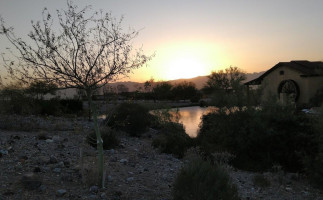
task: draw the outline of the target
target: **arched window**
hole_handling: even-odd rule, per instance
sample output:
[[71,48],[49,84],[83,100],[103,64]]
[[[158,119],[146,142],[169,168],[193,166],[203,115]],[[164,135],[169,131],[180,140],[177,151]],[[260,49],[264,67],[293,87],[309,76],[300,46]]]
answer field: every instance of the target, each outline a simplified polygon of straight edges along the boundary
[[279,85],[278,90],[278,94],[283,93],[287,94],[287,96],[296,102],[298,100],[300,93],[299,87],[297,83],[293,80],[283,80]]

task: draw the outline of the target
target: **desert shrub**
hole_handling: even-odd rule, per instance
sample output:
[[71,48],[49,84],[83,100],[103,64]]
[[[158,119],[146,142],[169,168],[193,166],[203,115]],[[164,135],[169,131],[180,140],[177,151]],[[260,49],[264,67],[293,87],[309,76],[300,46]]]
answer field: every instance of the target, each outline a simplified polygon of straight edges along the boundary
[[35,109],[36,114],[47,115],[59,115],[61,112],[61,107],[58,99],[52,99],[48,100],[35,100],[34,102],[35,106],[36,106],[40,107],[38,109],[40,110],[36,111]]
[[83,109],[83,102],[81,100],[71,99],[63,99],[59,101],[60,104],[64,113],[72,114],[81,112]]
[[179,123],[180,115],[179,110],[177,109],[173,109],[166,107],[164,107],[164,108],[151,111],[152,112],[151,121],[151,127],[158,129],[161,129],[166,125],[171,122],[174,123]]
[[184,166],[180,171],[175,181],[174,186],[172,191],[174,200],[189,200],[193,199],[206,200],[220,199],[225,200],[232,200],[239,199],[237,189],[235,185],[231,183],[229,175],[225,169],[218,165],[212,165],[208,162],[201,159],[196,158]]
[[108,118],[106,122],[104,123],[111,127],[117,129],[122,130],[128,133],[132,136],[139,136],[146,131],[146,130],[150,123],[151,116],[147,108],[141,105],[133,103],[123,103],[119,105],[118,105],[112,117]]
[[[103,141],[103,149],[108,150],[114,148],[118,146],[120,142],[117,136],[117,132],[107,127],[100,127],[101,136]],[[86,140],[88,144],[95,148],[97,147],[97,142],[96,135],[94,131],[92,131],[86,136]]]
[[287,107],[274,106],[276,107],[265,108],[261,110],[248,109],[242,110],[238,110],[231,112],[221,110],[204,116],[202,125],[197,139],[202,149],[210,154],[213,152],[222,152],[227,151],[232,154],[236,155],[232,162],[235,167],[248,170],[267,170],[274,164],[278,164],[282,166],[284,170],[291,171],[299,171],[304,169],[302,159],[302,155],[309,155],[314,153],[317,145],[313,141],[314,134],[311,122],[308,118],[301,113],[297,114],[292,110]]
[[315,96],[310,99],[310,106],[315,107],[323,106],[323,88],[322,88],[318,90],[317,91],[315,95]]
[[304,161],[306,168],[306,172],[308,173],[310,181],[313,185],[318,187],[323,190],[323,107],[321,108],[321,112],[319,115],[315,116],[315,136],[314,141],[317,142],[317,153],[315,154],[310,155],[306,155]]
[[193,142],[193,139],[188,136],[185,131],[182,124],[175,123],[171,122],[164,124],[162,129],[160,130],[160,134],[154,139],[152,144],[155,148],[159,148],[162,153],[172,154],[179,158],[183,157],[187,149],[192,146]]

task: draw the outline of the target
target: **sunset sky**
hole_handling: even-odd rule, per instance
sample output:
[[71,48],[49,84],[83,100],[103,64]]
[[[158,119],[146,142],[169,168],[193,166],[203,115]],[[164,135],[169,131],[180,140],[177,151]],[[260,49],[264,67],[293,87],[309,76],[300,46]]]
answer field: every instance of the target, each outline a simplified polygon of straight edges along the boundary
[[[165,80],[183,78],[189,78],[202,75],[208,75],[211,71],[222,69],[231,66],[236,66],[248,72],[258,72],[266,70],[281,61],[300,60],[323,61],[323,0],[317,0],[188,0],[96,0],[90,1],[79,0],[75,1],[80,7],[91,4],[94,10],[102,9],[106,11],[111,11],[113,15],[118,18],[123,15],[125,18],[123,24],[125,28],[132,27],[141,31],[133,44],[138,47],[142,46],[146,54],[157,53],[148,66],[135,71],[131,76],[130,80],[144,82],[152,77],[156,80]],[[31,29],[31,20],[37,21],[41,19],[41,11],[46,6],[51,12],[66,7],[66,0],[0,0],[0,14],[8,25],[14,26],[16,35],[24,38]],[[0,52],[5,51],[5,47],[10,46],[4,37],[0,37]],[[5,71],[0,60],[0,74]]]

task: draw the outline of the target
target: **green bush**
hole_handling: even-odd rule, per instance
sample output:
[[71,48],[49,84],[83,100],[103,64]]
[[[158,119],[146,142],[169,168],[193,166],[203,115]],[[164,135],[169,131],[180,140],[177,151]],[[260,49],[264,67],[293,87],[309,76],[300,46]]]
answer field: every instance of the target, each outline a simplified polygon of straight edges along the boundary
[[222,199],[223,200],[232,200],[239,199],[237,189],[235,185],[231,183],[230,178],[228,174],[225,169],[220,166],[216,165],[212,165],[208,162],[201,159],[196,158],[188,163],[188,164],[181,169],[175,181],[173,189],[173,196],[174,200],[189,200],[193,199],[206,200]]
[[211,113],[203,117],[203,122],[197,139],[203,150],[210,154],[214,152],[223,152],[227,151],[236,156],[231,163],[236,167],[247,170],[269,170],[274,164],[278,164],[282,166],[284,170],[295,172],[304,170],[302,155],[310,155],[316,152],[317,145],[314,141],[314,132],[310,120],[301,113],[296,113],[287,107],[274,106],[260,110],[248,109],[250,110],[238,110],[229,112],[228,110],[221,110],[215,113]]
[[155,148],[159,148],[162,153],[172,154],[179,158],[183,157],[187,149],[192,146],[193,139],[188,136],[185,131],[182,124],[175,123],[171,122],[167,122],[169,123],[164,124],[162,129],[160,130],[160,134],[154,139],[152,144]]
[[113,114],[111,118],[108,118],[105,122],[109,127],[115,128],[119,130],[122,130],[128,133],[132,136],[139,136],[146,131],[148,126],[149,126],[151,117],[147,108],[139,104],[131,103],[123,103],[119,105],[118,105],[116,109],[115,114]]
[[[103,149],[107,150],[112,149],[118,146],[120,142],[117,136],[117,132],[107,127],[100,127],[100,131],[103,142]],[[96,135],[94,131],[92,131],[86,136],[86,140],[88,144],[95,148],[97,147],[97,142]]]

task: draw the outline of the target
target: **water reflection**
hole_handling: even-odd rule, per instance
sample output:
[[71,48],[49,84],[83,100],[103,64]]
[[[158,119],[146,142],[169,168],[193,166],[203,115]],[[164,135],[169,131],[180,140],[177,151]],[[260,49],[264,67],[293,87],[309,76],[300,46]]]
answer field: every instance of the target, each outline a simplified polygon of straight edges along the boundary
[[180,115],[180,119],[179,122],[183,124],[186,132],[190,137],[196,137],[198,133],[199,127],[200,122],[201,124],[201,117],[211,111],[215,109],[210,107],[206,108],[204,108],[197,106],[193,106],[195,107],[187,107],[179,108],[178,111]]

